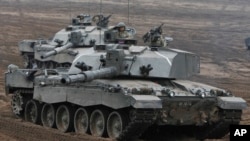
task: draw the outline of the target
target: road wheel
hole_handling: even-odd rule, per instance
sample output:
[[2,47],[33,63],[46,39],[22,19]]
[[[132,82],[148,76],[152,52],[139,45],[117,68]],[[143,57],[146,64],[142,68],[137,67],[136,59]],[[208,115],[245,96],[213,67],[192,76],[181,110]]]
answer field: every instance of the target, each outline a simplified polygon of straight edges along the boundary
[[98,109],[96,110],[94,110],[91,115],[90,120],[90,131],[93,136],[101,137],[106,135],[106,125],[107,117],[107,113],[106,111],[102,111]]
[[33,100],[29,100],[26,105],[25,108],[25,120],[36,124],[39,124],[41,120],[40,119],[41,106],[37,101]]
[[24,96],[22,95],[21,95],[20,91],[15,91],[12,97],[11,102],[11,106],[13,113],[17,116],[21,118],[24,118],[24,114],[25,106],[27,101],[26,101]]
[[73,124],[73,119],[72,112],[73,112],[71,107],[64,105],[62,105],[58,107],[56,114],[56,125],[59,131],[60,130],[62,132],[67,132],[71,131]]
[[119,136],[125,128],[126,124],[126,120],[125,116],[121,113],[115,111],[111,113],[110,112],[107,122],[107,132],[109,137],[112,138],[118,138]]
[[75,112],[74,119],[74,128],[76,133],[87,133],[89,129],[89,112],[84,108],[80,108]]
[[44,127],[48,127],[52,128],[55,127],[55,109],[53,105],[51,104],[44,104],[43,109],[42,107],[41,117],[42,123]]

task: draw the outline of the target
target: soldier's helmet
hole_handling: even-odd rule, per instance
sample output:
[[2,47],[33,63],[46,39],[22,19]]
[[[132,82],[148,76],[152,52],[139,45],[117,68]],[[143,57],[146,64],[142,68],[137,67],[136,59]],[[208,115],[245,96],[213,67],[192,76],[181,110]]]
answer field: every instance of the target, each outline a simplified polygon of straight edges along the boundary
[[126,26],[124,22],[120,22],[115,26],[119,28],[120,27],[126,27]]
[[126,27],[125,23],[123,22],[119,22],[116,26],[116,27],[119,31],[123,30],[124,31]]

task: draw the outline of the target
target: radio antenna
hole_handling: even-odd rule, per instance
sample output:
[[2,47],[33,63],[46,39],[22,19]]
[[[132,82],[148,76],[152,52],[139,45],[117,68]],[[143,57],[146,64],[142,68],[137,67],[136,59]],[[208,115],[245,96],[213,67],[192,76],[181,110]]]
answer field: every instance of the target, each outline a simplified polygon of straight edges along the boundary
[[88,7],[88,14],[90,14],[90,5],[89,0],[88,1],[87,3]]
[[129,12],[130,8],[130,0],[128,0],[128,26],[129,24],[130,10]]
[[98,14],[102,14],[102,0],[100,0],[100,13]]
[[72,13],[72,7],[71,0],[69,4],[70,4],[70,18],[69,21],[71,25]]
[[[102,0],[100,0],[100,11],[99,15],[101,16],[102,12]],[[101,31],[102,28],[100,26],[100,33],[98,34],[100,34],[99,38],[101,38],[99,40],[101,45],[101,42],[102,38]],[[100,18],[102,17],[98,17]],[[100,20],[102,19],[98,19]]]

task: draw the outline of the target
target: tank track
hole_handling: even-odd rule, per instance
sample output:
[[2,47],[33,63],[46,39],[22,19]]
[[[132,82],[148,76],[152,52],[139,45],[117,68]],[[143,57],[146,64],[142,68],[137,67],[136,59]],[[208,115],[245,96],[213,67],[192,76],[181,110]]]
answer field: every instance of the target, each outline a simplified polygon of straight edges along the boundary
[[241,117],[242,111],[224,110],[222,111],[221,112],[223,118],[220,121],[213,125],[208,127],[204,130],[201,130],[204,132],[197,138],[202,140],[207,139],[219,139],[225,136],[229,131],[229,126],[233,124],[239,124]]
[[143,133],[154,123],[156,115],[154,112],[150,111],[148,111],[140,110],[139,112],[137,111],[134,119],[128,124],[120,135],[117,139],[117,141],[133,141],[137,139]]

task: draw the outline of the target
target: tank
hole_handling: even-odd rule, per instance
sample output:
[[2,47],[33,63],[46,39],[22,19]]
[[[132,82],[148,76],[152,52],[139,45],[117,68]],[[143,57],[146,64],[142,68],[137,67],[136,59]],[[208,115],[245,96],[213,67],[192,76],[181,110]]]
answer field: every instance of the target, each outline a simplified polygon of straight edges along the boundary
[[[223,89],[197,82],[189,81],[188,78],[200,72],[200,61],[199,56],[193,53],[168,47],[144,46],[137,46],[135,45],[125,46],[121,44],[107,44],[104,46],[85,48],[74,57],[69,69],[20,69],[18,66],[10,65],[5,75],[6,94],[13,94],[11,105],[14,114],[26,120],[35,124],[40,124],[45,127],[56,128],[62,132],[67,132],[74,131],[77,133],[88,134],[98,137],[106,137],[124,141],[129,141],[138,138],[150,138],[150,136],[161,134],[175,134],[180,137],[179,130],[183,130],[183,132],[200,140],[221,138],[229,132],[229,125],[234,124],[239,124],[243,110],[247,107],[246,101]],[[70,48],[72,44],[68,43],[52,53],[46,53],[44,57],[54,55],[58,50]]]
[[[81,14],[72,19],[72,24],[61,30],[57,32],[54,36],[52,40],[45,40],[41,39],[37,40],[24,40],[19,43],[18,47],[20,52],[24,59],[24,67],[29,69],[34,68],[32,69],[39,68],[50,68],[50,69],[59,67],[68,68],[70,67],[72,62],[77,54],[81,52],[83,48],[100,47],[104,46],[106,44],[113,43],[117,43],[125,45],[130,45],[138,43],[134,38],[136,32],[134,28],[130,27],[126,27],[126,32],[128,35],[127,37],[121,38],[118,36],[119,31],[117,30],[118,26],[108,26],[109,20],[111,15],[106,17],[103,15],[99,15],[91,16],[87,14]],[[97,25],[92,25],[93,22]]]

